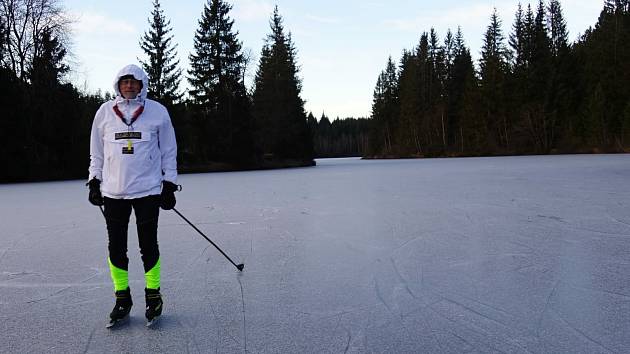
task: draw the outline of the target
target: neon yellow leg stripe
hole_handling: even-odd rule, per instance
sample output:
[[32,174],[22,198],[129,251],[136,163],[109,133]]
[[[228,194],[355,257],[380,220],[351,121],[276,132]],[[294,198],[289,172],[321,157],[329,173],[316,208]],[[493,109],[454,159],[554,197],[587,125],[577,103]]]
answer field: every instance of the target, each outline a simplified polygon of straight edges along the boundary
[[108,257],[108,262],[110,270],[111,277],[113,282],[115,291],[124,290],[128,289],[128,271],[119,268],[112,264],[111,260]]
[[159,289],[160,287],[160,278],[161,262],[159,258],[158,259],[158,260],[153,268],[149,270],[149,271],[145,273],[146,288],[149,289]]

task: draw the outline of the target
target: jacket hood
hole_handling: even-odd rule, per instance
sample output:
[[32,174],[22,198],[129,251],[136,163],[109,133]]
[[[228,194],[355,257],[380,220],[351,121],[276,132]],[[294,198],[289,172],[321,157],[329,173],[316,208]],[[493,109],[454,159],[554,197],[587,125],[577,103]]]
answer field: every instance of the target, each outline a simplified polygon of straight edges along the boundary
[[120,92],[118,83],[121,77],[128,75],[132,75],[136,80],[142,81],[142,88],[137,98],[135,99],[140,99],[142,101],[147,98],[148,77],[144,70],[134,64],[130,64],[122,68],[116,75],[113,85],[117,96],[122,97]]

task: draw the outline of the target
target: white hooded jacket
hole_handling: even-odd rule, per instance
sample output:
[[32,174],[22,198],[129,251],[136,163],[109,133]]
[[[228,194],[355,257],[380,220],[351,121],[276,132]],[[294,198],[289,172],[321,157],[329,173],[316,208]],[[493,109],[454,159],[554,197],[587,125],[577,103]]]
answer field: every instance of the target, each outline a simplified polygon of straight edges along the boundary
[[[148,78],[142,69],[134,65],[128,65],[119,71],[114,81],[114,88],[117,95],[115,99],[102,104],[96,113],[91,130],[89,180],[95,178],[101,181],[101,191],[104,196],[116,199],[131,199],[160,194],[162,180],[176,183],[177,175],[177,148],[174,130],[167,109],[158,102],[146,98],[148,82]],[[130,74],[136,79],[142,81],[143,87],[136,99],[125,99],[120,93],[118,85],[119,78]],[[132,116],[143,105],[143,112],[131,123]],[[115,105],[126,120],[121,119],[114,110]]]

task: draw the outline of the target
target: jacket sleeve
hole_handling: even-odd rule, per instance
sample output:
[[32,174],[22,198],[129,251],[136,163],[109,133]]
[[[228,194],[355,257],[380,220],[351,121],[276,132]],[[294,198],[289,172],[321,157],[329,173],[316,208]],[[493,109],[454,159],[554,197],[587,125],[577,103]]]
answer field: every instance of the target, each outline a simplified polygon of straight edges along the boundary
[[163,175],[163,180],[175,183],[177,182],[177,144],[174,129],[168,112],[164,108],[164,118],[158,133],[159,144],[161,155],[161,163]]
[[103,181],[102,174],[104,156],[103,149],[104,151],[103,143],[104,145],[103,136],[104,133],[101,126],[103,105],[100,107],[95,116],[92,125],[90,141],[90,161],[88,181],[94,178]]

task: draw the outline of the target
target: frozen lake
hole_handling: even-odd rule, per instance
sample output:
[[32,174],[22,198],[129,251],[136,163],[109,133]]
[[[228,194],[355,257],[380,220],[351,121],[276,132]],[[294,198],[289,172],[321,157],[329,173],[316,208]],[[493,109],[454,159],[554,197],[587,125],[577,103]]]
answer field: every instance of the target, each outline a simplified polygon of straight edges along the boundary
[[177,209],[216,242],[237,263],[246,263],[241,274],[174,212],[161,212],[159,234],[162,258],[162,290],[166,309],[156,329],[144,328],[143,277],[133,217],[130,232],[130,283],[135,302],[130,323],[114,331],[103,328],[114,300],[107,262],[105,225],[99,210],[88,203],[85,181],[0,185],[0,352],[5,353],[345,353],[630,353],[630,155],[553,156],[372,161],[353,159],[319,160],[317,167],[286,170],[180,175],[183,191],[178,194]]

